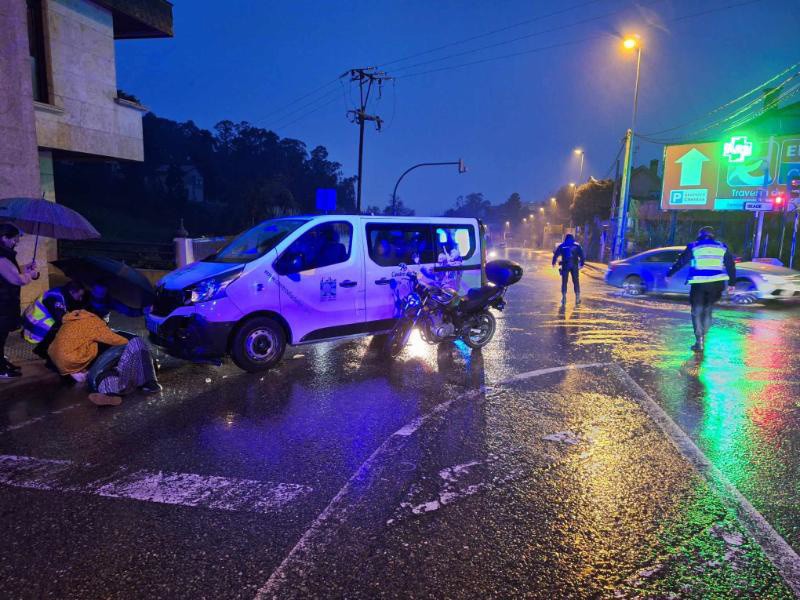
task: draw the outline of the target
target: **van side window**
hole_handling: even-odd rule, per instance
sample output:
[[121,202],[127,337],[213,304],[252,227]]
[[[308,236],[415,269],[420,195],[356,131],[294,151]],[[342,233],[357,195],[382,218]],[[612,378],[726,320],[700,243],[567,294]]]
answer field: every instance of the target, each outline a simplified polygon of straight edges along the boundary
[[303,234],[288,247],[274,263],[274,270],[281,275],[288,275],[345,262],[349,259],[351,251],[352,235],[352,224],[345,222],[332,222],[318,225]]
[[431,264],[436,262],[436,255],[433,243],[431,226],[425,224],[381,223],[367,223],[366,230],[369,256],[373,262],[380,266],[396,266],[402,263],[410,265],[415,264]]
[[[438,226],[434,226],[437,256],[441,257],[445,256],[451,259],[458,257],[461,260],[466,260],[472,257],[476,250],[476,239],[474,227],[470,225],[442,225]],[[441,258],[437,261],[441,263]]]

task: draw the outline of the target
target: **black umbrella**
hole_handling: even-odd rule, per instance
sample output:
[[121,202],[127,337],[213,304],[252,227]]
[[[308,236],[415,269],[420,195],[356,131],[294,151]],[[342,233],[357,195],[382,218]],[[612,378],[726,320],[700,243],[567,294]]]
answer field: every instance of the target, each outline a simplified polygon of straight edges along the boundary
[[89,286],[98,283],[106,284],[110,296],[120,302],[132,308],[140,309],[145,306],[152,305],[155,299],[155,294],[152,284],[140,271],[119,261],[105,257],[89,257],[64,259],[51,262],[68,277]]
[[40,198],[15,197],[0,200],[0,220],[7,220],[13,222],[20,230],[36,236],[34,256],[39,236],[60,239],[89,239],[101,237],[99,232],[79,213],[63,205]]

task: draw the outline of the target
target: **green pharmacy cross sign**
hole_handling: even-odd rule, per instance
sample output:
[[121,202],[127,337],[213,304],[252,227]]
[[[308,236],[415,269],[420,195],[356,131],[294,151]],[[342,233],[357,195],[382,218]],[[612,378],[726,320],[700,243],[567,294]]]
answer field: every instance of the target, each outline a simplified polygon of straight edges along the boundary
[[747,158],[753,155],[753,144],[748,140],[747,136],[733,136],[730,141],[725,143],[723,149],[723,156],[727,157],[730,163],[741,163]]

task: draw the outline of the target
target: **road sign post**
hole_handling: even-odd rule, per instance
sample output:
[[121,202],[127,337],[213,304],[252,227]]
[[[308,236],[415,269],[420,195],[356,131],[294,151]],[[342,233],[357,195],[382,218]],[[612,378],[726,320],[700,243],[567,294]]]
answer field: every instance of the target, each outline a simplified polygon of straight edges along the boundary
[[[757,258],[761,256],[760,252],[762,235],[763,231],[764,212],[759,210],[756,234],[756,242],[754,245],[754,251],[753,258]],[[763,188],[759,192],[759,197],[762,202],[766,202],[768,201],[769,169],[769,163],[767,162],[763,172]],[[771,203],[768,210],[772,209]]]

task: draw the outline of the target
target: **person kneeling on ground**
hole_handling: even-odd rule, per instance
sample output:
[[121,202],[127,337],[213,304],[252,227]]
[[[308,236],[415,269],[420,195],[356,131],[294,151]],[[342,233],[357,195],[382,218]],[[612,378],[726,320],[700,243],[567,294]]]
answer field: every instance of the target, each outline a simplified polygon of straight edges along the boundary
[[59,330],[48,351],[50,357],[62,375],[70,375],[77,381],[82,382],[87,380],[90,368],[100,353],[100,344],[112,347],[103,353],[101,366],[90,382],[91,393],[89,399],[97,405],[118,405],[122,402],[120,396],[128,394],[139,388],[146,393],[156,393],[162,389],[157,380],[152,358],[144,341],[137,337],[128,339],[112,331],[102,319],[89,311],[77,310],[66,314]]

